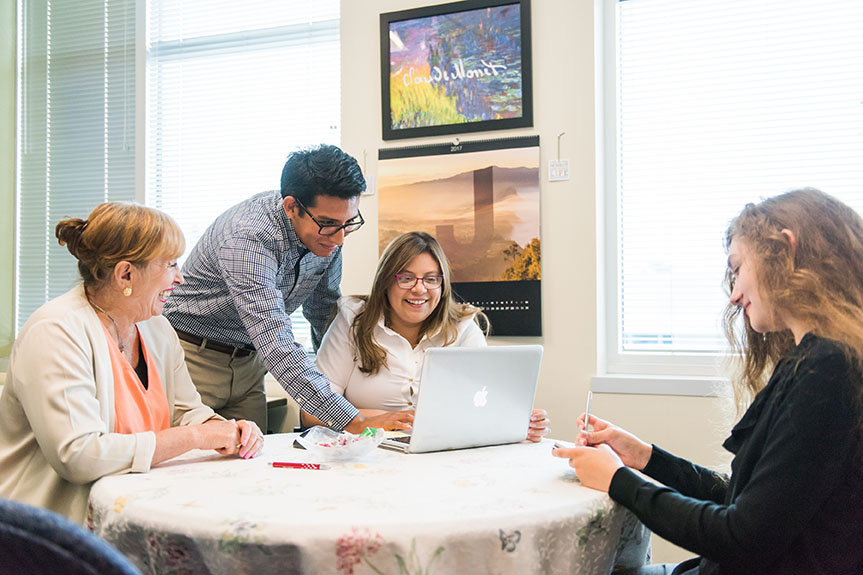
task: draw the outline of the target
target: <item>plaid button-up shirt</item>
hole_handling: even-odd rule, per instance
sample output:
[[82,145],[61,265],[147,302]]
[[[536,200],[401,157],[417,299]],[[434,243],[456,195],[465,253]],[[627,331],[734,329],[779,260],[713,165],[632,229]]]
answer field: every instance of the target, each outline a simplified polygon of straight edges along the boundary
[[342,264],[341,246],[328,257],[317,257],[303,246],[284,210],[280,193],[273,191],[258,194],[223,212],[205,232],[183,266],[184,284],[175,288],[165,307],[164,313],[175,329],[236,347],[253,348],[259,352],[268,370],[282,386],[307,412],[339,429],[343,428],[359,413],[347,400],[331,391],[329,381],[314,366],[303,347],[293,339],[290,314],[300,307],[311,325],[313,344],[318,349],[329,316],[339,296]]

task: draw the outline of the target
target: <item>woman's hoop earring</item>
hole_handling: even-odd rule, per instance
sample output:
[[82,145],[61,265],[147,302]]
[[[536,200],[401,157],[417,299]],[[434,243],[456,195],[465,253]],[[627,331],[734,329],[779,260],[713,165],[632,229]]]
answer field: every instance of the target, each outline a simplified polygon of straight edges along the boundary
[[127,297],[131,296],[132,292],[132,290],[130,287],[126,287],[123,291],[123,295]]

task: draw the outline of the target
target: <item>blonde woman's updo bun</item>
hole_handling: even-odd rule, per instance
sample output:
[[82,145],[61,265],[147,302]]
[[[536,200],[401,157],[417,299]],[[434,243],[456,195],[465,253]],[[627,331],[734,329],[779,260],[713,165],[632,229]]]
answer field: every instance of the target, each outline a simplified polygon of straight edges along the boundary
[[87,222],[79,218],[68,218],[59,222],[55,229],[55,234],[58,239],[61,246],[65,245],[71,254],[77,258],[78,251],[80,247],[82,235],[87,226]]
[[160,257],[173,260],[183,254],[185,243],[183,234],[174,220],[164,212],[138,204],[119,202],[109,202],[98,205],[90,214],[87,220],[69,218],[62,220],[56,225],[55,234],[61,246],[65,245],[71,254],[78,259],[78,270],[86,286],[93,286],[108,280],[117,262],[126,261],[140,267]]

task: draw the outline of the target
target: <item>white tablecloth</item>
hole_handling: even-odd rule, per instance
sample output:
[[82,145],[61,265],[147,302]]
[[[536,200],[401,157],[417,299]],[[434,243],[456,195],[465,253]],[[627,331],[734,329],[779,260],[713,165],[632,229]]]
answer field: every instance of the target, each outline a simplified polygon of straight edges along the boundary
[[615,564],[639,565],[649,553],[649,532],[627,511],[603,494],[580,486],[566,460],[551,457],[551,441],[417,455],[378,450],[358,461],[334,463],[326,470],[280,469],[267,464],[272,461],[315,461],[313,454],[292,447],[293,434],[267,436],[264,450],[256,460],[224,458],[209,452],[195,451],[154,468],[148,473],[105,477],[96,482],[90,494],[91,528],[131,558],[145,573],[180,574],[279,574],[395,575],[471,573],[564,575],[609,573]]

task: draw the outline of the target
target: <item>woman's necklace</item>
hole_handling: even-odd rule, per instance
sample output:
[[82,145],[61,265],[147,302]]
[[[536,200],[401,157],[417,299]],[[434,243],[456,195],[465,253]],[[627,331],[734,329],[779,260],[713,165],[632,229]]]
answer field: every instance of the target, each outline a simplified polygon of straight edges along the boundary
[[116,321],[109,313],[99,306],[89,298],[87,298],[89,303],[98,311],[104,314],[112,323],[114,327],[118,340],[117,344],[122,355],[126,355],[127,344],[122,341],[122,337],[120,333],[118,325]]

